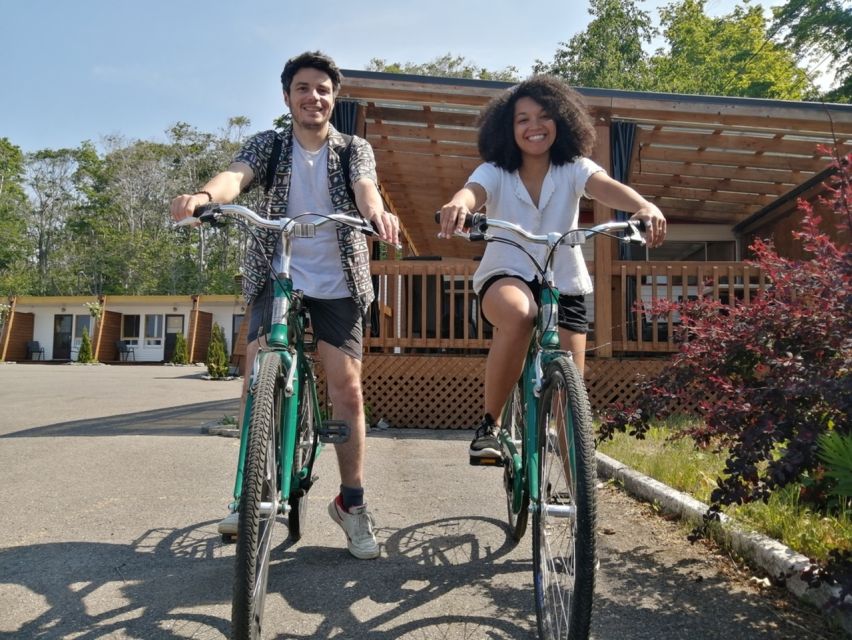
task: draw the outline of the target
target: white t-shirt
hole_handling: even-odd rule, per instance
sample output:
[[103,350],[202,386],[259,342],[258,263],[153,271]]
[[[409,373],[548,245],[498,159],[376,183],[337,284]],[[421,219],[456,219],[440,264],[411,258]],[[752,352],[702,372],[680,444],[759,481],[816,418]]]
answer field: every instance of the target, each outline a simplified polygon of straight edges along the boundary
[[[351,296],[347,286],[341,263],[335,222],[327,222],[317,229],[315,238],[292,238],[290,273],[294,288],[303,290],[307,296],[322,299],[346,298]],[[296,217],[305,212],[328,214],[334,213],[328,183],[328,143],[324,144],[317,152],[303,149],[294,135],[293,142],[292,171],[290,181],[287,209],[289,217]],[[273,258],[273,268],[280,273],[282,260],[279,246]],[[321,220],[316,216],[301,216],[298,221],[307,223]]]
[[[564,232],[576,228],[579,221],[579,203],[589,177],[604,169],[586,157],[559,166],[551,165],[543,181],[538,208],[533,202],[517,171],[510,173],[490,163],[479,164],[467,182],[479,184],[486,192],[486,212],[487,216],[515,223],[534,234],[544,234],[554,231]],[[538,275],[529,258],[514,246],[493,242],[488,244],[473,279],[474,290],[479,291],[488,278],[502,273],[516,275],[528,280],[535,279]],[[554,265],[554,276],[560,294],[583,295],[594,289],[579,246],[573,248],[563,244],[557,250]],[[547,247],[540,245],[527,245],[527,250],[543,265]],[[489,232],[497,236],[520,240],[513,233],[490,227]]]

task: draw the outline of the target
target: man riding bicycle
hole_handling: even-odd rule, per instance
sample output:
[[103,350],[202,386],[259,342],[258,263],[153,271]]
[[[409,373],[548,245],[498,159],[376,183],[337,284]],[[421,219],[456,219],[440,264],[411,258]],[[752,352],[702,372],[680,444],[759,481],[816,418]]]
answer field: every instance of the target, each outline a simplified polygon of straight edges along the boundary
[[[350,141],[329,124],[342,77],[333,59],[320,52],[307,52],[288,60],[281,75],[284,99],[292,118],[282,131],[269,130],[254,135],[242,147],[227,170],[216,175],[195,193],[177,196],[171,203],[171,215],[176,222],[187,217],[199,206],[210,202],[229,203],[244,191],[269,184],[261,209],[268,218],[292,217],[307,212],[322,214],[358,212],[374,225],[381,240],[398,244],[398,218],[386,212],[378,189],[373,150],[367,141],[353,135]],[[346,422],[351,430],[347,443],[335,444],[341,481],[340,492],[328,506],[329,515],[345,531],[349,553],[362,560],[379,556],[372,520],[364,499],[365,424],[361,378],[363,320],[374,297],[370,275],[368,246],[364,234],[344,225],[324,225],[309,242],[293,242],[290,270],[294,288],[304,292],[335,418]],[[272,275],[282,269],[276,234],[256,231],[263,248],[251,241],[243,265],[243,296],[251,304],[246,362],[253,362],[259,348],[258,335],[264,323],[264,312],[272,295]],[[229,515],[219,526],[223,534],[236,528],[236,514]],[[242,417],[249,377],[245,377],[241,401]]]

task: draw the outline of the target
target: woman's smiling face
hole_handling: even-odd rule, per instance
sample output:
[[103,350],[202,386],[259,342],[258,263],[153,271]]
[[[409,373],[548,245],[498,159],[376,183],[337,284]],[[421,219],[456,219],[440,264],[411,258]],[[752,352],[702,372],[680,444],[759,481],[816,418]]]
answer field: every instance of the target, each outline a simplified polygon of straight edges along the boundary
[[522,97],[515,102],[513,125],[515,141],[521,152],[522,156],[538,156],[548,153],[556,138],[556,126],[554,121],[541,105],[529,97]]

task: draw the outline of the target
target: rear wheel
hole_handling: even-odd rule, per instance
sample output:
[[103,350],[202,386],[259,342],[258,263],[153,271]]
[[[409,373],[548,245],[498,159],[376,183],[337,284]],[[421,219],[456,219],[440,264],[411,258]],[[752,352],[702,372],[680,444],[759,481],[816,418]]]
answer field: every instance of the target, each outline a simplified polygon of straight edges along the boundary
[[587,394],[581,377],[570,358],[560,357],[546,367],[538,420],[540,508],[534,511],[533,520],[534,537],[533,548],[534,580],[539,637],[578,640],[588,639],[595,579],[595,464],[591,416]]
[[[298,431],[296,436],[293,466],[294,472],[306,474],[303,480],[292,487],[289,499],[290,510],[288,516],[288,525],[290,538],[294,541],[298,541],[305,531],[308,500],[308,490],[312,481],[311,476],[317,437],[317,418],[314,405],[313,390],[313,381],[303,380],[301,385],[298,412]],[[310,371],[308,375],[314,374]]]
[[264,358],[259,370],[255,387],[249,429],[249,440],[247,448],[236,548],[234,593],[232,604],[232,637],[236,640],[253,640],[261,637],[263,616],[274,525],[278,508],[276,426],[280,418],[283,395],[280,360],[277,355],[271,354]]
[[[504,444],[503,449],[503,479],[506,496],[508,523],[511,535],[515,541],[519,541],[523,536],[527,528],[529,509],[529,493],[525,482],[521,479],[519,495],[515,494],[515,472],[512,463],[511,451]],[[526,428],[525,410],[521,382],[514,386],[503,411],[501,428],[513,443],[521,460],[524,461],[524,443]]]

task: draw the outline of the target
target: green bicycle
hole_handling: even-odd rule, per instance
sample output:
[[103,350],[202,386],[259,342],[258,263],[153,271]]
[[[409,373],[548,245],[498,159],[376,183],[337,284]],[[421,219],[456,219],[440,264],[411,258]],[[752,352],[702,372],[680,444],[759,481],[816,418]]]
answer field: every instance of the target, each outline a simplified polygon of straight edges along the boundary
[[[596,569],[595,531],[596,527],[596,473],[591,411],[585,386],[570,354],[560,349],[557,322],[559,293],[555,285],[552,264],[557,248],[563,244],[574,246],[597,234],[616,237],[622,242],[644,244],[643,223],[635,221],[609,222],[591,228],[535,236],[513,223],[474,214],[467,219],[468,233],[457,233],[471,241],[502,242],[518,247],[533,261],[543,283],[536,324],[521,374],[503,409],[498,435],[503,455],[492,464],[502,465],[509,529],[517,542],[525,535],[530,512],[533,520],[533,572],[538,632],[540,638],[582,640],[589,636]],[[544,265],[539,265],[520,243],[505,234],[498,236],[487,233],[489,227],[505,230],[531,243],[545,245],[547,249]],[[623,236],[613,236],[618,231],[625,232]]]
[[[236,640],[255,640],[261,637],[274,525],[279,514],[287,514],[290,539],[297,541],[304,534],[308,492],[315,480],[313,468],[324,444],[346,442],[350,430],[343,421],[321,420],[313,360],[306,351],[305,336],[307,312],[301,291],[294,290],[289,274],[292,238],[312,238],[317,227],[327,223],[345,224],[371,236],[374,230],[363,218],[341,214],[321,215],[306,213],[299,216],[274,220],[261,217],[249,209],[238,205],[208,204],[196,209],[193,216],[177,224],[192,224],[195,218],[203,223],[219,224],[229,218],[243,225],[251,232],[252,226],[280,234],[283,263],[282,272],[274,277],[271,317],[249,378],[249,390],[242,423],[239,456],[231,510],[238,513],[232,610],[232,637]],[[312,216],[313,223],[298,222],[306,216]]]

